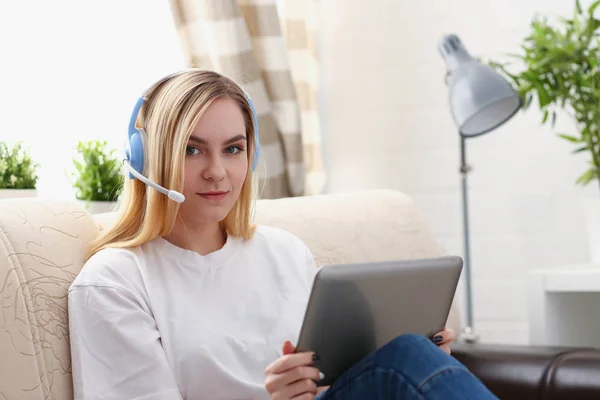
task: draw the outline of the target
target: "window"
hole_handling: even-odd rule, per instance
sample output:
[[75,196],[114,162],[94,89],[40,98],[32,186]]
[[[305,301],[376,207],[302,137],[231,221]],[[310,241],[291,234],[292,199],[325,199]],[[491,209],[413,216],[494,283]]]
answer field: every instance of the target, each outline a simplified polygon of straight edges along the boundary
[[22,139],[32,150],[32,155],[40,165],[38,188],[38,196],[74,199],[74,192],[66,176],[72,168],[72,158],[77,140],[105,139],[122,154],[130,113],[139,95],[156,80],[165,75],[186,66],[168,0],[106,0],[102,1],[60,0],[36,0],[26,2],[10,1],[0,3],[0,66],[3,78],[0,94],[2,122],[0,130],[0,140],[12,142]]

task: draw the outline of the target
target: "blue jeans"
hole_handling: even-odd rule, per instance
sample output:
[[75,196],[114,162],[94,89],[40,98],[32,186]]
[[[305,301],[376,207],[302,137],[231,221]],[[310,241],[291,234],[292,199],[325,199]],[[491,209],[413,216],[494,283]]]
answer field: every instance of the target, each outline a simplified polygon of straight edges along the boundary
[[400,336],[363,359],[338,378],[329,389],[317,396],[317,400],[349,400],[368,399],[397,400],[428,399],[432,400],[475,399],[479,400],[498,399],[483,384],[480,380],[471,373],[458,361],[438,348],[432,341],[422,336],[410,334]]

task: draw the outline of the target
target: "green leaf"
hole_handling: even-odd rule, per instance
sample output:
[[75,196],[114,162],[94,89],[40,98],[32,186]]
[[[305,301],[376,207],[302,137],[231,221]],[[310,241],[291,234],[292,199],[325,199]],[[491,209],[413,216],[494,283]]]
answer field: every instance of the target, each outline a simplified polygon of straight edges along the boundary
[[598,172],[595,168],[591,168],[588,170],[580,176],[577,178],[576,183],[584,186],[590,183],[590,182],[598,177]]
[[591,18],[593,15],[595,10],[600,4],[600,0],[596,0],[589,6],[588,10],[588,14]]
[[537,91],[539,103],[539,107],[542,108],[546,106],[550,103],[550,98],[547,91],[546,90],[541,83],[537,81],[533,83]]
[[600,20],[593,18],[591,18],[588,22],[588,28],[586,28],[590,31],[587,33],[591,35],[590,36],[589,40],[591,40],[593,37],[593,32],[597,30],[600,26]]
[[579,143],[583,141],[579,138],[566,134],[558,134],[558,136],[564,139],[574,143]]
[[574,150],[572,153],[575,154],[585,151],[589,150],[587,145],[586,146],[580,147]]
[[524,104],[524,108],[528,108],[531,104],[533,99],[533,96],[532,95],[528,95],[526,100]]
[[544,124],[547,120],[549,115],[549,111],[547,110],[545,110],[543,116],[542,120],[542,124]]

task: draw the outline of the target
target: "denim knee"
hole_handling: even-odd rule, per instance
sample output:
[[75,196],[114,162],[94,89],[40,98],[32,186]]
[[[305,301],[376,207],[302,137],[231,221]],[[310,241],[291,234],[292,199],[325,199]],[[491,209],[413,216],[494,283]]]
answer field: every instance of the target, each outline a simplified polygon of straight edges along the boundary
[[437,347],[433,342],[433,341],[428,338],[424,336],[419,334],[409,333],[410,334],[405,334],[398,336],[390,341],[386,346],[389,345],[402,348],[408,346],[432,346]]
[[431,366],[435,365],[440,366],[459,365],[458,361],[445,353],[430,339],[422,335],[416,334],[403,334],[393,339],[374,353],[371,361],[379,367],[395,369],[405,367],[407,363],[412,365],[425,363]]
[[392,340],[375,352],[370,358],[369,363],[370,367],[376,369],[393,370],[403,375],[405,379],[413,383],[415,387],[420,387],[421,384],[436,374],[443,371],[456,368],[463,369],[465,368],[453,357],[447,354],[443,351],[430,339],[422,335],[416,334],[405,334],[397,337]]

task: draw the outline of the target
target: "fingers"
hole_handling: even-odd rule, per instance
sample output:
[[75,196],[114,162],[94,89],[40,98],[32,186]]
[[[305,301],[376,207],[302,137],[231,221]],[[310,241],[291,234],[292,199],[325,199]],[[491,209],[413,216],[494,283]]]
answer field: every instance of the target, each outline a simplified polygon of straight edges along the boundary
[[[305,367],[297,367],[280,374],[268,374],[265,383],[265,388],[274,400],[281,399],[302,398],[313,399],[318,390],[316,382],[320,379],[318,368],[303,366]],[[301,397],[306,394],[310,394],[310,396]]]
[[284,372],[300,366],[307,366],[313,364],[313,353],[309,352],[302,352],[304,353],[287,354],[283,356],[268,366],[265,371],[265,374],[280,374]]
[[283,398],[288,399],[305,398],[310,399],[314,398],[317,393],[317,386],[315,382],[308,379],[295,382],[287,386],[282,392]]
[[267,391],[271,396],[272,400],[286,400],[290,399],[301,400],[312,400],[316,397],[318,390],[315,382],[307,379],[295,382],[291,385],[272,391],[267,387]]
[[447,328],[442,332],[445,332],[447,340],[444,341],[446,342],[451,342],[455,341],[457,336],[455,331],[449,328]]
[[305,380],[310,380],[317,383],[320,379],[318,368],[304,366],[302,367],[297,367],[280,374],[268,374],[266,380],[265,385],[268,391],[270,390],[275,391],[280,390],[284,387],[298,381]]
[[451,329],[447,328],[439,332],[435,335],[433,337],[434,342],[438,345],[448,344],[452,342],[456,339],[456,333]]
[[314,394],[310,393],[305,393],[298,396],[293,397],[293,400],[314,400],[316,396]]
[[283,356],[268,366],[265,371],[266,376],[265,387],[274,400],[282,399],[286,399],[310,400],[314,399],[317,392],[317,383],[320,379],[320,374],[318,369],[312,366],[314,353],[310,352],[293,353],[297,350],[289,341],[285,341],[282,347]]
[[450,345],[456,338],[456,333],[451,329],[447,328],[433,336],[434,343],[438,345],[440,349],[447,353],[447,354],[451,354],[451,350]]
[[284,355],[291,354],[295,352],[295,348],[291,343],[290,341],[285,341],[282,350]]

